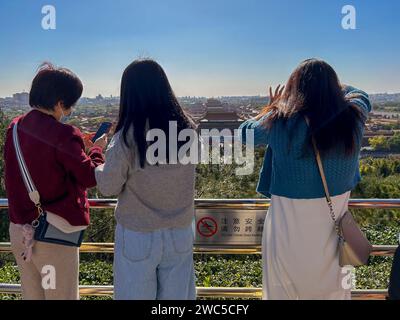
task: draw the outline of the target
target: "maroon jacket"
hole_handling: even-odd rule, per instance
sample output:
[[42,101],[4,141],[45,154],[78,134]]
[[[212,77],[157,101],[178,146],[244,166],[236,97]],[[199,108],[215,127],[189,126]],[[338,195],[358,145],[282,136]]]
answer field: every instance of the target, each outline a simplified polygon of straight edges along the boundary
[[72,225],[89,225],[89,208],[86,189],[96,186],[94,171],[96,167],[104,162],[101,148],[96,146],[91,148],[87,156],[80,130],[73,126],[61,123],[51,116],[37,110],[33,110],[25,115],[13,119],[7,131],[4,149],[5,169],[5,182],[7,195],[9,203],[9,214],[11,222],[18,224],[31,223],[37,216],[37,210],[29,198],[20,170],[17,160],[12,137],[12,129],[16,121],[18,121],[18,134],[21,148],[25,161],[34,183],[40,194],[43,208],[64,218]]

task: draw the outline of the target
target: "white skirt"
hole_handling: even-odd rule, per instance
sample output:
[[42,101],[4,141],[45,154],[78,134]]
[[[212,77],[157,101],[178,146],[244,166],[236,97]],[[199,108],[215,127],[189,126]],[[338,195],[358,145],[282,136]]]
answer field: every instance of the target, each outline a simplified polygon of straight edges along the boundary
[[[262,244],[263,272],[263,300],[294,300],[327,299],[342,300],[351,298],[351,276],[352,268],[346,267],[342,269],[339,265],[339,259],[337,249],[338,240],[333,221],[325,198],[305,200],[291,199],[278,196],[272,196],[271,205],[265,220]],[[348,208],[348,201],[350,197],[350,191],[332,198],[333,206],[336,218],[340,218]]]

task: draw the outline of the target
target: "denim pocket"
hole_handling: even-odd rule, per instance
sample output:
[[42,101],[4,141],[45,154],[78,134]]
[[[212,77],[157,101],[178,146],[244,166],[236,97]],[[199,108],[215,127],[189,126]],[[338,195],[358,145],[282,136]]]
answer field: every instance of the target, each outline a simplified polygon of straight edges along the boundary
[[177,228],[171,229],[171,235],[175,251],[178,253],[188,253],[193,248],[194,236],[192,226],[191,224],[189,227],[181,228]]
[[125,258],[133,262],[137,262],[145,260],[149,258],[151,254],[152,247],[153,241],[153,232],[137,232],[124,228],[123,231],[123,254]]

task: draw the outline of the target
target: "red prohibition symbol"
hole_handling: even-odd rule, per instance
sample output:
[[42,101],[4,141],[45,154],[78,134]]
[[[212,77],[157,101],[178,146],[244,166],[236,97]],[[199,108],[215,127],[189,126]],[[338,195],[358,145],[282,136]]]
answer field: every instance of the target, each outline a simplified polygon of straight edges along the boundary
[[201,236],[206,237],[211,237],[217,233],[218,228],[217,223],[213,218],[209,217],[205,217],[201,219],[200,219],[197,224],[197,230]]

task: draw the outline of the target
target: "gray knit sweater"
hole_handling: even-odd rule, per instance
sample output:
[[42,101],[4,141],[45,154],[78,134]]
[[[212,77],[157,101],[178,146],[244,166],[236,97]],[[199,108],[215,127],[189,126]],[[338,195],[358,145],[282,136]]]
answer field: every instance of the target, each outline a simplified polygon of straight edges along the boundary
[[[116,220],[123,226],[134,231],[147,232],[163,228],[186,227],[191,224],[194,216],[194,197],[195,167],[192,163],[187,165],[175,164],[152,166],[146,164],[144,168],[140,168],[136,148],[128,148],[123,141],[122,135],[119,131],[114,136],[110,143],[106,152],[106,160],[104,164],[97,167],[95,173],[99,191],[105,196],[118,196],[118,202],[115,211]],[[128,141],[132,146],[132,133],[132,129],[128,133]]]

